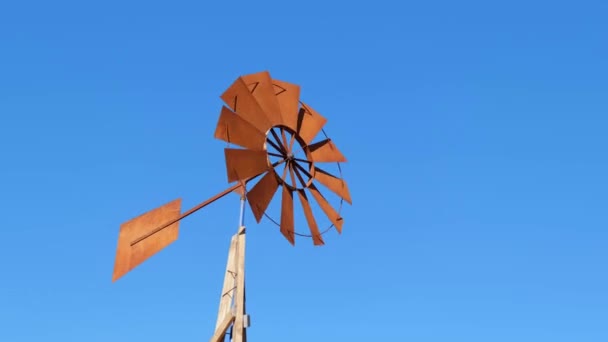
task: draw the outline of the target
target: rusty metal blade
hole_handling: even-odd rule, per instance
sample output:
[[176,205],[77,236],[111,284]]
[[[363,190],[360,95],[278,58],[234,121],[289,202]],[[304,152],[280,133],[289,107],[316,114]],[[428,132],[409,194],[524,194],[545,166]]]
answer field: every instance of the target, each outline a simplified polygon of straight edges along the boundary
[[261,132],[265,133],[272,125],[270,119],[258,103],[255,98],[250,92],[243,78],[238,78],[221,96],[222,100],[235,112],[245,120],[255,127]]
[[257,222],[259,223],[262,219],[263,215],[277,190],[279,183],[277,179],[277,176],[274,170],[269,170],[260,180],[246,195],[252,211]]
[[302,205],[303,209],[312,237],[314,246],[318,246],[325,244],[323,240],[315,219],[307,197],[304,189],[301,189],[296,192],[298,192],[298,196]]
[[264,149],[264,144],[266,140],[266,136],[256,128],[241,117],[233,112],[227,107],[223,106],[221,112],[215,132],[214,137],[218,139],[250,149],[260,151]]
[[306,145],[309,145],[317,134],[318,134],[326,123],[327,119],[322,116],[317,112],[309,106],[302,102],[302,107],[298,114],[297,129],[296,130]]
[[281,214],[280,231],[289,242],[293,245],[295,245],[294,223],[293,196],[293,192],[283,185],[283,188]]
[[319,168],[315,167],[314,179],[318,181],[330,190],[343,199],[352,205],[351,197],[346,182],[342,179],[338,178]]
[[313,183],[308,188],[315,199],[323,211],[329,219],[334,225],[340,234],[342,230],[343,219],[338,213],[327,201]]
[[177,199],[122,224],[120,229],[114,268],[112,280],[115,281],[176,240],[178,236],[179,220],[162,229],[157,231],[132,246],[132,242],[141,236],[151,232],[164,223],[174,220],[180,216],[181,204],[181,199]]
[[309,144],[308,148],[311,152],[312,158],[315,162],[346,162],[346,159],[331,140],[332,139],[326,139],[310,145]]
[[246,179],[262,173],[270,169],[271,167],[268,162],[267,156],[265,151],[255,151],[249,150],[225,148],[225,155],[228,180],[230,182]]
[[287,126],[295,131],[297,127],[297,122],[299,106],[300,88],[298,85],[273,79],[272,81],[274,86],[275,96],[279,104],[283,125]]
[[246,75],[242,77],[247,86],[261,108],[269,119],[272,126],[282,124],[282,118],[279,103],[275,95],[275,91],[271,77],[269,72],[264,71],[258,73]]

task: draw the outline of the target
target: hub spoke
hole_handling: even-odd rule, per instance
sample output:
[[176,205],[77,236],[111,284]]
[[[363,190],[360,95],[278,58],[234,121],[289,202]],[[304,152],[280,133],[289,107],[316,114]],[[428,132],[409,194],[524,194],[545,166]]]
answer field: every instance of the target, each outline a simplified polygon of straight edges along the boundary
[[[269,160],[276,159],[280,159],[279,163],[274,163],[273,167],[278,164],[284,164],[276,169],[281,181],[285,185],[293,189],[300,190],[306,188],[310,182],[312,177],[307,170],[313,167],[313,161],[309,160],[304,146],[300,143],[300,139],[295,132],[288,128],[280,126],[271,128],[267,135],[267,145],[273,149],[267,150]],[[299,163],[306,163],[304,166]],[[295,154],[301,154],[298,156]]]

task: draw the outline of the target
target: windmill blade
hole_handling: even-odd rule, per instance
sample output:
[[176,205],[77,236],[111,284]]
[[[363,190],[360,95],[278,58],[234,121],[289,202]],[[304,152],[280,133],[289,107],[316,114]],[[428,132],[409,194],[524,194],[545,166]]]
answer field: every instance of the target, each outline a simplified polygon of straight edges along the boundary
[[[176,240],[178,236],[179,220],[159,230],[155,229],[180,217],[181,205],[181,198],[173,201],[141,215],[133,219],[122,224],[120,229],[112,281],[115,281]],[[143,239],[138,239],[142,236],[147,236]]]
[[299,106],[300,88],[299,86],[294,84],[273,79],[272,81],[274,86],[275,96],[278,101],[283,125],[287,126],[296,131]]
[[327,201],[313,183],[308,188],[315,199],[323,211],[329,219],[334,225],[340,234],[342,230],[343,219],[338,213]]
[[266,140],[266,136],[256,128],[241,117],[223,105],[215,132],[214,137],[221,140],[249,149],[259,151],[264,150],[264,144]]
[[268,164],[267,155],[265,151],[255,151],[249,150],[225,148],[225,156],[228,180],[230,182],[247,179],[260,174],[270,169],[271,165]]
[[326,123],[327,119],[322,116],[309,106],[302,102],[302,107],[298,114],[298,121],[296,130],[306,145],[309,145],[317,134],[318,134]]
[[319,168],[315,166],[314,179],[318,181],[341,198],[348,202],[348,203],[352,205],[350,194],[346,182],[342,179],[338,178]]
[[282,203],[281,208],[281,214],[280,231],[289,242],[293,245],[295,245],[294,222],[293,197],[293,192],[283,185]]
[[221,96],[222,100],[235,112],[245,120],[255,127],[261,132],[266,132],[272,125],[271,121],[249,90],[245,82],[242,78],[238,78]]
[[303,209],[313,240],[313,244],[316,246],[324,245],[325,244],[323,240],[315,219],[307,197],[304,190],[301,189],[296,192],[298,192],[298,196],[302,205]]
[[274,125],[282,124],[282,118],[279,104],[275,95],[275,91],[269,71],[264,71],[258,73],[250,74],[242,77],[248,88],[274,127]]
[[257,222],[259,223],[278,188],[279,184],[276,173],[275,173],[274,169],[266,173],[260,180],[246,195],[252,211]]
[[326,139],[310,145],[309,144],[308,148],[311,153],[312,159],[316,162],[346,162],[347,160],[334,144],[331,139]]

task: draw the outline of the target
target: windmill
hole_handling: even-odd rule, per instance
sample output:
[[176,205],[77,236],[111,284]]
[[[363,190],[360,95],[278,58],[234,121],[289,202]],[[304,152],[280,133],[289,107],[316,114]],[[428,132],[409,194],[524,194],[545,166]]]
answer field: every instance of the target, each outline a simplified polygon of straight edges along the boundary
[[[176,240],[178,235],[179,221],[234,191],[240,195],[240,214],[238,232],[232,236],[215,329],[210,341],[223,341],[229,332],[232,342],[246,341],[246,329],[249,325],[249,317],[245,309],[245,256],[246,234],[244,219],[247,201],[257,222],[267,217],[278,225],[282,235],[294,246],[296,235],[311,237],[315,246],[324,245],[323,234],[334,227],[341,234],[343,221],[340,212],[343,200],[352,204],[348,187],[342,178],[340,166],[346,159],[323,130],[327,120],[308,105],[300,101],[300,87],[294,84],[272,79],[268,72],[260,72],[239,77],[221,96],[226,105],[222,107],[214,136],[236,147],[225,147],[225,158],[228,181],[234,185],[182,213],[181,208],[181,199],[174,200],[124,223],[120,227],[113,277],[115,281]],[[295,229],[294,208],[294,197],[298,197],[310,234],[297,233]],[[276,222],[267,213],[269,205],[280,187],[280,221]],[[321,231],[311,205],[310,196],[330,222],[330,227]],[[340,199],[340,209],[336,210],[321,192],[318,184],[326,188]],[[330,163],[337,163],[340,175],[336,177],[319,166]]]

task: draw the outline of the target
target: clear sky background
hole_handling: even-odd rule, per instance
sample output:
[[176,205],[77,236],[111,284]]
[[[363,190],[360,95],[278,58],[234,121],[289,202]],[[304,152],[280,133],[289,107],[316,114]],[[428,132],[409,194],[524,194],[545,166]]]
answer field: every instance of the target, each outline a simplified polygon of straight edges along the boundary
[[6,1],[0,6],[0,205],[2,216],[0,259],[0,342],[58,341],[205,341],[213,331],[230,235],[236,230],[239,197],[231,195],[183,222],[178,241],[114,284],[111,280],[119,223],[180,196],[186,208],[227,187],[222,143],[212,138],[221,105],[220,95],[238,75],[269,70],[274,77],[302,85],[302,98],[329,119],[326,130],[349,160],[343,169],[355,204],[344,207],[344,234],[327,233],[325,247],[313,248],[311,241],[299,239],[293,249],[268,220],[256,225],[248,211],[247,302],[252,321],[249,341],[506,341],[608,341],[608,160],[606,156],[608,119],[608,4],[604,1],[469,1],[273,2],[191,1],[156,2]]

